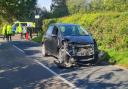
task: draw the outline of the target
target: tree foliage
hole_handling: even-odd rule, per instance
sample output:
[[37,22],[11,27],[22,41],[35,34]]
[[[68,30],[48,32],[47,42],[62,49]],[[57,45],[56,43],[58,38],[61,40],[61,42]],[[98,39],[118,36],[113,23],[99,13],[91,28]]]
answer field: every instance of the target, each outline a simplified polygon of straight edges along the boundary
[[91,7],[90,10],[97,11],[118,11],[119,12],[128,11],[128,0],[93,0],[90,4]]
[[32,20],[31,17],[33,17],[35,7],[36,3],[36,0],[0,0],[0,9],[1,9],[0,13],[3,17],[9,21],[12,21],[14,19],[23,20],[21,21],[28,20]]
[[45,7],[42,8],[36,7],[35,12],[34,11],[35,15],[39,15],[39,18],[34,20],[36,24],[36,28],[37,27],[41,28],[42,24],[42,20],[48,18],[46,19],[50,18],[50,14]]
[[92,12],[103,12],[110,11],[121,12],[128,11],[128,0],[66,0],[67,6],[70,13],[70,14],[79,13],[79,12],[81,13],[85,12],[83,13],[87,12],[85,13]]
[[66,0],[52,0],[51,10],[52,16],[53,17],[62,17],[68,15],[68,9],[66,5]]
[[66,0],[66,3],[70,14],[81,12],[85,12],[85,0]]

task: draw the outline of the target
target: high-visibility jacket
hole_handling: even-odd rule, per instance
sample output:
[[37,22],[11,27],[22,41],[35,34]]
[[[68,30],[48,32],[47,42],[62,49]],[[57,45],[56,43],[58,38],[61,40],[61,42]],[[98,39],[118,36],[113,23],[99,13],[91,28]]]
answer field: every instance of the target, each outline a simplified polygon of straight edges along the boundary
[[12,34],[12,26],[11,25],[7,25],[7,34]]
[[16,29],[16,33],[22,33],[22,27],[20,23],[19,25]]
[[35,28],[35,23],[32,23],[32,27]]
[[7,27],[8,26],[4,25],[2,31],[2,35],[6,35],[7,34],[6,30],[7,32]]

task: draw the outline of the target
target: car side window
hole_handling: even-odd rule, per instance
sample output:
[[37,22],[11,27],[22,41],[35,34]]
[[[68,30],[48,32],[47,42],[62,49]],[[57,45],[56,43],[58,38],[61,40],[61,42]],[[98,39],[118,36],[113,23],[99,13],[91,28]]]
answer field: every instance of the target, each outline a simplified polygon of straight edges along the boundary
[[50,36],[51,35],[53,30],[53,26],[50,26],[47,31],[46,34],[48,36]]
[[57,35],[58,35],[58,29],[55,25],[52,32],[52,34]]

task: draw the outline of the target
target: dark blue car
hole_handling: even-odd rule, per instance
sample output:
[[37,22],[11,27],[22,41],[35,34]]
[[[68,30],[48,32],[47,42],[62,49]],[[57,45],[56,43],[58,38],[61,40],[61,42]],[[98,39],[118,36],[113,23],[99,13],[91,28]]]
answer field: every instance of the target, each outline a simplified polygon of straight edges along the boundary
[[96,42],[94,38],[84,29],[79,25],[73,24],[64,24],[60,23],[62,24],[54,24],[50,25],[48,29],[43,37],[43,39],[42,52],[43,56],[52,55],[56,57],[55,63],[59,66],[62,67],[70,67],[77,64],[84,64],[90,62],[88,63],[94,64],[96,63],[98,56],[98,50]]

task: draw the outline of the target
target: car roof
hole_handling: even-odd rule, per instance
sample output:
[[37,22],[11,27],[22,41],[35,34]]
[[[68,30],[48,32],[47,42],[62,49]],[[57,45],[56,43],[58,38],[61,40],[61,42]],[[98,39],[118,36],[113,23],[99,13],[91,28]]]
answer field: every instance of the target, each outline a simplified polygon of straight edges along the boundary
[[79,24],[75,24],[67,23],[56,23],[51,25],[58,26],[63,26],[61,25],[66,26],[68,25],[70,26],[74,25],[72,26],[77,25]]

